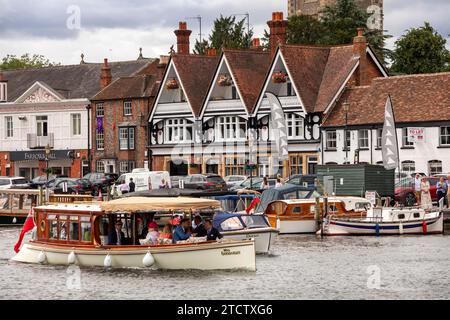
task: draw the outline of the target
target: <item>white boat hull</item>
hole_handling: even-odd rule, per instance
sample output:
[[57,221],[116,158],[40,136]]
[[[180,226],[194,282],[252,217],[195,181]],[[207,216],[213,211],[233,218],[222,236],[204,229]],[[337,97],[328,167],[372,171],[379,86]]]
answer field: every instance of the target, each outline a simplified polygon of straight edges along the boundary
[[[391,235],[414,234],[439,234],[443,233],[443,216],[441,213],[438,217],[415,221],[391,222],[381,222],[379,223],[362,221],[348,220],[336,218],[332,218],[324,225],[324,235],[336,236],[337,235]],[[322,233],[319,229],[318,234]],[[425,222],[426,228],[424,225]]]
[[[109,249],[99,248],[80,249],[29,242],[24,245],[16,256],[11,260],[26,263],[43,263],[53,265],[69,265],[69,256],[73,252],[76,258],[74,264],[89,267],[105,267],[105,261],[109,255],[110,268],[145,268],[144,257],[150,252],[154,260],[153,268],[171,270],[191,269],[206,270],[224,270],[235,269],[256,271],[255,246],[254,241],[224,241],[172,246],[113,248]],[[41,260],[45,255],[45,261]]]
[[255,243],[255,249],[257,254],[268,254],[273,243],[276,237],[280,233],[274,228],[259,228],[257,229],[249,229],[237,231],[225,232],[221,232],[225,239],[239,240],[245,240],[254,239]]
[[317,229],[317,224],[315,220],[280,220],[278,224],[279,228],[280,234],[299,234],[316,233]]

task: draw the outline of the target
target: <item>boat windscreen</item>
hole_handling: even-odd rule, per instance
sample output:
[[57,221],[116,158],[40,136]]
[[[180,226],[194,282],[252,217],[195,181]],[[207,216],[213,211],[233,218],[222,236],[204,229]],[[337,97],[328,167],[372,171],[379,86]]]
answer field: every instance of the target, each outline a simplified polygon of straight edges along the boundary
[[263,215],[245,215],[241,216],[241,218],[244,223],[246,227],[251,229],[254,228],[264,228],[269,227],[268,221],[266,219]]

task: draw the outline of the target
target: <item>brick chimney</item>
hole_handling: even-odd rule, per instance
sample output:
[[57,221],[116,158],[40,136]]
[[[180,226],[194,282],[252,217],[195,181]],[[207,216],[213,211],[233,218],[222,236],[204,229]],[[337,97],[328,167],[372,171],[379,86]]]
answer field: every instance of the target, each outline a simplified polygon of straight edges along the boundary
[[157,80],[159,81],[163,79],[165,71],[167,67],[169,60],[169,56],[164,55],[160,55],[159,62],[157,68]]
[[367,41],[364,35],[364,28],[358,28],[357,31],[358,32],[356,37],[354,37],[353,44],[353,51],[356,56],[359,56],[359,65],[356,76],[356,85],[361,86],[370,85],[370,81],[368,75],[367,48]]
[[286,29],[288,24],[287,20],[284,20],[283,16],[283,12],[272,12],[272,20],[267,22],[270,29],[270,46],[271,56],[274,56],[278,47],[282,45],[286,44]]
[[3,102],[7,102],[7,82],[8,82],[1,71],[0,72],[0,103]]
[[206,48],[205,51],[206,56],[212,57],[217,56],[217,50],[214,48]]
[[190,36],[192,32],[192,31],[187,29],[187,23],[185,22],[179,22],[179,29],[174,31],[175,34],[177,38],[177,53],[180,54],[189,54],[190,52]]
[[101,90],[102,90],[111,84],[112,80],[111,69],[108,63],[108,59],[106,57],[104,60],[104,63],[101,70],[100,84]]
[[260,38],[254,38],[252,41],[251,45],[251,49],[254,50],[260,50],[262,49],[261,45]]

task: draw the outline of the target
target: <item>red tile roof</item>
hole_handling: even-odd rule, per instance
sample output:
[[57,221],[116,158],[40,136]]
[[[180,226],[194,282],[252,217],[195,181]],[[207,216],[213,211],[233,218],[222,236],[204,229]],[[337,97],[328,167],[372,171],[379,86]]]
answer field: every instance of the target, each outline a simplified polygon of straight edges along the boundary
[[378,78],[374,79],[371,86],[359,87],[347,89],[341,97],[338,103],[334,109],[325,120],[323,126],[326,127],[345,126],[345,115],[343,104],[346,100],[350,103],[348,115],[348,125],[360,125],[383,124],[384,118],[385,104],[389,94],[392,99],[396,122],[401,123],[427,122],[434,121],[450,121],[450,73],[442,73],[417,75],[399,76],[387,78]]
[[227,60],[234,78],[236,80],[236,84],[242,96],[243,102],[249,113],[253,111],[256,106],[260,93],[262,90],[270,65],[270,54],[266,52],[254,50],[238,50],[224,49],[223,53]]
[[219,60],[218,57],[205,56],[201,55],[185,55],[177,54],[172,56],[172,59],[178,72],[182,84],[186,92],[185,93],[196,116],[200,116],[201,109],[211,83]]
[[328,46],[313,46],[291,45],[284,45],[280,49],[292,77],[294,83],[305,106],[306,112],[323,112],[333,99],[357,63],[359,57],[354,55],[353,50],[353,45],[339,46],[332,47]]

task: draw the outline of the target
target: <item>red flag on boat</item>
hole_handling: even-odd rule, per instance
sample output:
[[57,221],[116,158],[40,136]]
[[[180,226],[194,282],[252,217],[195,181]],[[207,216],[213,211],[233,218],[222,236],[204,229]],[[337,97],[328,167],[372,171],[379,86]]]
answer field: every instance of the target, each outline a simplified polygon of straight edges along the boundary
[[20,247],[21,245],[25,234],[32,230],[33,230],[34,226],[35,226],[33,218],[33,209],[31,209],[24,224],[19,237],[18,241],[14,247],[14,250],[17,254],[20,250]]
[[250,214],[251,211],[255,208],[258,203],[260,203],[260,199],[258,198],[254,198],[250,205],[249,206],[246,210],[246,213],[249,214]]

